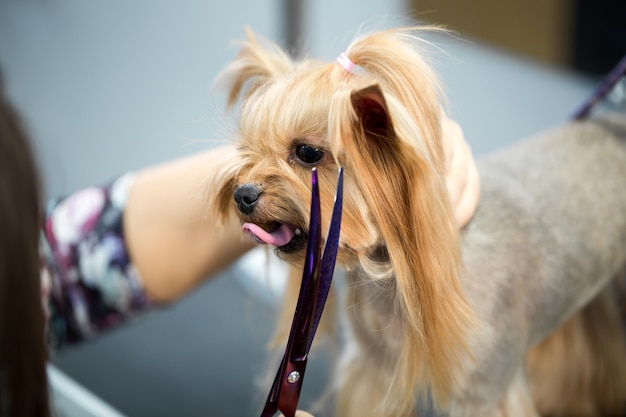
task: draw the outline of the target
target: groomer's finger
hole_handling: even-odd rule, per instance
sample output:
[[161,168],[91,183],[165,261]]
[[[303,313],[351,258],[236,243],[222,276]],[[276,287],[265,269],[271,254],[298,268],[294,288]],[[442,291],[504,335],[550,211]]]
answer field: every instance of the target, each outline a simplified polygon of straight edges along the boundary
[[456,122],[446,117],[442,122],[442,134],[446,156],[446,166],[447,170],[446,179],[446,183],[452,205],[454,208],[460,199],[466,184],[467,158],[468,154],[462,130]]
[[[295,412],[295,417],[314,417],[313,415],[307,412],[301,410],[299,410]],[[280,417],[284,417],[284,416],[281,412]]]
[[465,140],[462,130],[458,123],[444,116],[442,123],[442,133],[447,160],[446,159],[447,166],[446,185],[448,189],[451,204],[459,227],[463,227],[472,217],[477,207],[480,193],[480,180],[470,146]]
[[473,216],[477,208],[480,195],[480,179],[478,170],[472,158],[472,162],[467,167],[465,188],[460,198],[454,207],[454,213],[459,227],[465,226]]

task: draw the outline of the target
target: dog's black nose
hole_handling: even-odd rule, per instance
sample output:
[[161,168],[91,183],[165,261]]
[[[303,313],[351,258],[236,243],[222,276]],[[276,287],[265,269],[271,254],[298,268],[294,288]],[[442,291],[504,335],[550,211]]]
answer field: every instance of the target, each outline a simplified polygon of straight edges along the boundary
[[260,189],[257,185],[248,183],[241,185],[235,190],[234,194],[234,198],[237,204],[239,211],[247,215],[251,214],[256,204],[261,193]]

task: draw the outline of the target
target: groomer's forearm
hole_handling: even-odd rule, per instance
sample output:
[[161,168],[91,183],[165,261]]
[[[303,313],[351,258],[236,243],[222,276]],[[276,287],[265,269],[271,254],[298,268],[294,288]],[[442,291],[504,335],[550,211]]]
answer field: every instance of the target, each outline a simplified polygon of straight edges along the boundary
[[222,226],[215,213],[210,213],[206,194],[218,190],[206,190],[207,179],[217,174],[219,164],[234,150],[228,146],[210,150],[203,153],[147,169],[138,173],[129,195],[124,215],[124,230],[130,255],[141,276],[147,293],[155,302],[170,302],[185,294],[206,278],[215,274],[252,248],[253,244],[241,234],[239,222],[234,218],[229,220]]

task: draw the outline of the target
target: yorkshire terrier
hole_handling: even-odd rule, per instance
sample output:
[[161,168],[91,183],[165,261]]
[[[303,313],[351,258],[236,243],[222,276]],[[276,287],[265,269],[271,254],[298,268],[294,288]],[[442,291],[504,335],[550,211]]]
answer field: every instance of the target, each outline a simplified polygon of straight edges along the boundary
[[[471,220],[459,231],[446,186],[447,155],[442,141],[443,97],[436,75],[423,58],[424,41],[413,27],[363,35],[352,42],[338,62],[296,61],[272,43],[258,42],[251,33],[222,79],[229,89],[228,106],[238,104],[237,157],[224,163],[215,204],[223,215],[236,210],[245,231],[258,241],[275,246],[277,254],[292,266],[294,278],[300,276],[306,244],[311,168],[316,167],[320,178],[322,214],[329,218],[338,166],[345,167],[344,209],[338,262],[346,270],[345,313],[348,318],[343,351],[336,374],[336,416],[414,416],[420,409],[447,416],[579,416],[622,415],[626,410],[626,356],[621,299],[626,252],[626,117],[609,114],[569,123],[478,160],[481,183],[480,202]],[[294,279],[285,295],[293,307],[299,283]]]

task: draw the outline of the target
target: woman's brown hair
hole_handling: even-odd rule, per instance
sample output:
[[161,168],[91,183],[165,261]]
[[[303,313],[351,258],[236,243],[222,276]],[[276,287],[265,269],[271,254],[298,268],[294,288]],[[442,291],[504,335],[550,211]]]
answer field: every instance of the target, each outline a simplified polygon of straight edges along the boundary
[[0,74],[0,416],[50,416],[45,366],[46,360],[46,348],[44,338],[44,317],[41,307],[40,262],[38,251],[38,241],[42,209],[40,183],[32,150],[16,113],[6,100]]

